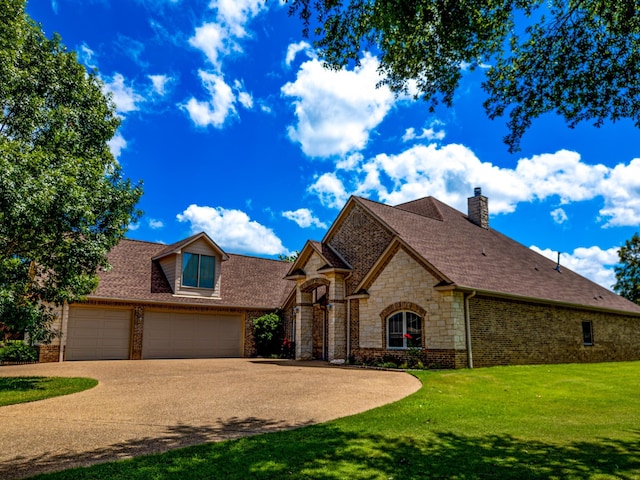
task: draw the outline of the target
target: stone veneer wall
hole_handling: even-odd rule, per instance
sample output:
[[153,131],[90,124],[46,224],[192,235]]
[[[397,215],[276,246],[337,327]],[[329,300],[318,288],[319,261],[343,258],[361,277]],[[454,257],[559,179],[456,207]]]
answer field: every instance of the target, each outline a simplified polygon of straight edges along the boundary
[[402,310],[411,310],[423,316],[423,346],[428,364],[434,367],[447,368],[461,368],[467,366],[464,314],[464,297],[461,292],[449,291],[437,291],[433,288],[439,281],[412,256],[403,249],[398,249],[392,256],[368,288],[369,298],[360,300],[355,309],[352,302],[351,352],[354,360],[392,358],[402,361],[406,358],[406,350],[386,350],[386,318],[394,312]]
[[[472,349],[474,366],[478,367],[498,365],[519,364],[575,363],[640,360],[640,318],[557,306],[550,306],[482,296],[470,299]],[[592,321],[594,346],[583,346],[582,321]]]

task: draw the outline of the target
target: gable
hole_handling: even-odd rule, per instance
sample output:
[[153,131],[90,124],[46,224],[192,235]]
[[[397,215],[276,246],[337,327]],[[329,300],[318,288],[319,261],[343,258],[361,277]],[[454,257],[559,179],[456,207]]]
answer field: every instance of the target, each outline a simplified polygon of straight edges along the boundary
[[323,243],[327,244],[345,260],[353,269],[353,273],[347,280],[346,284],[347,294],[354,294],[357,286],[387,248],[394,237],[394,233],[369,211],[361,206],[358,199],[352,198],[340,215],[325,237]]

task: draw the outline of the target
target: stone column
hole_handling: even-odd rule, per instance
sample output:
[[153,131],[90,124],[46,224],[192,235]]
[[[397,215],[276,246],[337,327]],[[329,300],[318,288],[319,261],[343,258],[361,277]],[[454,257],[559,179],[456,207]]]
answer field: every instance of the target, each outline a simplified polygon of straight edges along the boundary
[[330,277],[330,284],[328,294],[328,332],[327,339],[328,347],[327,352],[329,362],[344,362],[347,356],[346,351],[346,312],[345,285],[343,276],[337,274]]
[[295,322],[295,356],[296,360],[311,360],[313,351],[313,317],[312,294],[309,292],[303,292],[298,288],[296,293]]

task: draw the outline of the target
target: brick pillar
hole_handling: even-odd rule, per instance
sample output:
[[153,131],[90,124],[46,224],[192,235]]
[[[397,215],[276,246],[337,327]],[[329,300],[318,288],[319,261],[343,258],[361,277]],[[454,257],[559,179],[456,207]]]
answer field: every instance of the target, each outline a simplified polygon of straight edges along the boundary
[[296,360],[308,360],[312,358],[313,354],[313,315],[312,294],[309,292],[303,292],[298,288],[296,293],[297,299],[296,303],[295,324],[295,356]]
[[133,315],[133,332],[132,339],[131,360],[142,360],[143,331],[144,327],[144,306],[140,305],[134,306]]

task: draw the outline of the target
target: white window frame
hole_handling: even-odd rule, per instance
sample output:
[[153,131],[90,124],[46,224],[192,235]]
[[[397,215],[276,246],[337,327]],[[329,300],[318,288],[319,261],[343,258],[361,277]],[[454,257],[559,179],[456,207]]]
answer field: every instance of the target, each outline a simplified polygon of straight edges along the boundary
[[[388,316],[385,321],[386,337],[386,348],[389,350],[405,350],[409,349],[408,340],[405,335],[407,334],[407,314],[415,315],[419,321],[418,323],[420,327],[420,343],[422,345],[423,327],[423,317],[410,310],[405,310],[401,311],[397,311]],[[402,334],[403,346],[390,346],[390,319],[400,314],[402,315]],[[418,348],[422,348],[420,344]]]

